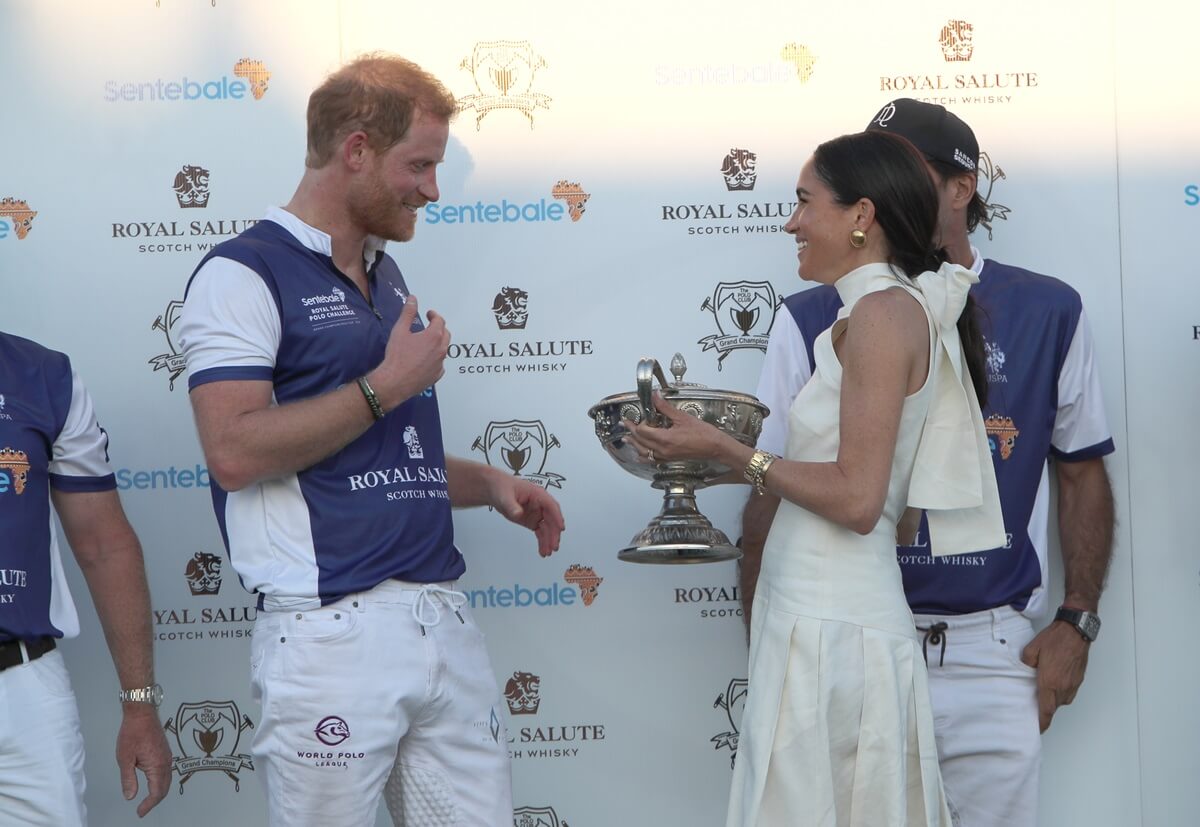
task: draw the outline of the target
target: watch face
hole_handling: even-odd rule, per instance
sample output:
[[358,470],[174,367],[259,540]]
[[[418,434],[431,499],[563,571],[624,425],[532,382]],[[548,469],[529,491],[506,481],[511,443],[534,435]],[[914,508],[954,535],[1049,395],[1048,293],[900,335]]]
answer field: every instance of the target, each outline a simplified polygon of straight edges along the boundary
[[155,684],[150,688],[149,695],[149,700],[156,708],[162,703],[164,692],[160,684]]
[[1090,613],[1083,613],[1080,623],[1081,630],[1089,640],[1095,640],[1100,629],[1100,620],[1097,615]]

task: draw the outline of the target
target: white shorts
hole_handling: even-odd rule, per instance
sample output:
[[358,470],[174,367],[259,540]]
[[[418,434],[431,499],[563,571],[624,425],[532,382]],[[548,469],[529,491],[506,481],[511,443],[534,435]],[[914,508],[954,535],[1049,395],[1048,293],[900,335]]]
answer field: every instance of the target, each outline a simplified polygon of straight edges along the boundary
[[87,823],[84,801],[84,747],[77,705],[61,653],[53,650],[32,661],[0,671],[0,825],[7,827],[37,825],[47,827],[75,827]]
[[1009,607],[955,616],[915,615],[918,629],[925,631],[940,623],[947,624],[944,632],[923,634],[939,759],[945,792],[954,814],[954,827],[1033,827],[1037,819],[1041,743],[1037,697],[1036,670],[1021,663],[1020,654],[1035,634],[1030,621]]
[[395,824],[407,827],[496,827],[512,820],[510,763],[500,695],[479,629],[464,606],[465,596],[444,589],[452,584],[421,585],[389,581],[366,593],[356,594],[315,610],[259,612],[252,640],[251,675],[253,693],[263,706],[252,749],[267,788],[269,823],[281,827],[333,827],[374,824],[381,794],[385,798]]

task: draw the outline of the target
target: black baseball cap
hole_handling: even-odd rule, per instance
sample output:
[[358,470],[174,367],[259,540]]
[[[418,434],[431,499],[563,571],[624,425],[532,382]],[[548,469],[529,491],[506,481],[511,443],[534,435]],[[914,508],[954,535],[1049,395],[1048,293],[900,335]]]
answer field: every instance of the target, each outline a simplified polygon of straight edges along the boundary
[[941,105],[927,103],[908,98],[899,98],[886,103],[874,116],[864,131],[891,132],[907,139],[930,160],[941,161],[968,172],[976,172],[979,155],[979,145],[973,132],[967,124]]

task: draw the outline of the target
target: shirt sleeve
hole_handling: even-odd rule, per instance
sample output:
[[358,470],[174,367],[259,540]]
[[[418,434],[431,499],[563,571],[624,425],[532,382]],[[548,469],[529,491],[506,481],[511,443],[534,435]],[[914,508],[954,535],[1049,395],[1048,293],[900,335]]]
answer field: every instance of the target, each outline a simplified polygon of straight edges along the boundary
[[180,340],[189,375],[189,389],[210,382],[228,380],[271,380],[281,336],[279,311],[271,292],[260,276],[244,265],[226,258],[214,257],[204,264],[191,280],[178,325]]
[[790,312],[781,312],[771,333],[758,384],[757,396],[769,409],[770,413],[764,421],[762,431],[757,442],[758,449],[780,455],[785,452],[788,428],[788,415],[792,402],[812,375],[803,335]]
[[1086,315],[1081,311],[1079,319],[1060,372],[1058,382],[1058,406],[1052,437],[1052,453],[1058,460],[1079,461],[1106,455],[1113,452],[1114,446],[1105,414],[1092,336]]
[[116,489],[115,477],[111,468],[108,453],[109,440],[107,434],[97,421],[91,396],[77,374],[71,369],[71,400],[63,427],[54,442],[48,471],[50,484],[57,490],[68,492],[90,492]]

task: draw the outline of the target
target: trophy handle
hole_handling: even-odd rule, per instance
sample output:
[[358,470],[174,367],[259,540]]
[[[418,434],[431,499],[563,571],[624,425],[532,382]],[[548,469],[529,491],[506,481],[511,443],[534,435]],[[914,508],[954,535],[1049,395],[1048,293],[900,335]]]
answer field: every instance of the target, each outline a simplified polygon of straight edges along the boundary
[[656,377],[664,391],[670,388],[661,367],[655,359],[647,357],[639,361],[637,369],[637,392],[643,415],[643,420],[654,427],[661,427],[665,419],[654,407],[652,399],[652,381]]

